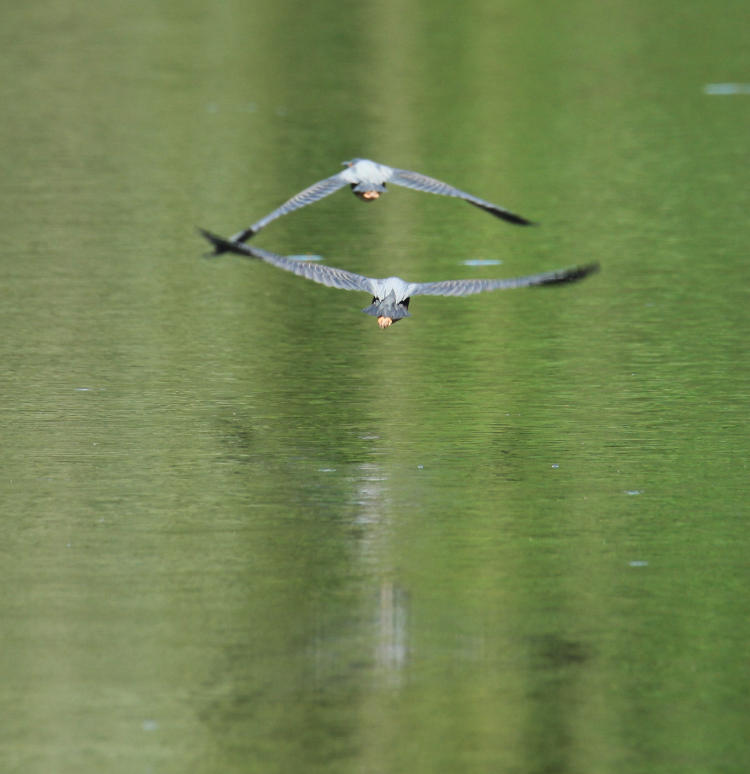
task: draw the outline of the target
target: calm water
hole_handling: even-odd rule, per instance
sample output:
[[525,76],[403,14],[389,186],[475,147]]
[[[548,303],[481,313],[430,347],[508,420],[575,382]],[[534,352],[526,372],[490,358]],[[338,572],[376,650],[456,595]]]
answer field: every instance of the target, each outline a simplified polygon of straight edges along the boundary
[[[320,772],[703,773],[747,771],[750,620],[748,542],[748,175],[750,94],[709,84],[750,82],[744,2],[521,3],[517,2],[421,3],[43,3],[2,12],[2,331],[2,591],[0,595],[0,768],[5,772]],[[366,296],[327,289],[237,257],[207,262],[196,224],[232,234],[355,155],[433,174],[541,222],[539,229],[516,229],[457,202],[398,189],[367,207],[345,191],[269,226],[257,244],[280,253],[315,253],[346,269],[418,280],[519,275],[598,259],[603,272],[579,285],[453,299],[417,298],[410,319],[383,333],[361,312]]]

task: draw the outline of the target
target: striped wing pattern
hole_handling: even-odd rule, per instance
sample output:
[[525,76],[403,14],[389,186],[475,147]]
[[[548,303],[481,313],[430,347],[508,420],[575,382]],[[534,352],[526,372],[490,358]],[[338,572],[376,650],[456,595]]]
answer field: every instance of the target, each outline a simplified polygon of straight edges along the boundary
[[521,225],[530,225],[531,222],[519,215],[499,206],[481,199],[439,180],[416,172],[394,168],[389,181],[400,186],[424,192],[459,198],[494,215],[507,221]]
[[251,237],[275,219],[320,200],[345,186],[347,182],[341,173],[337,174],[315,183],[292,197],[279,207],[246,229],[232,236],[229,240],[243,242]]
[[511,289],[525,287],[558,284],[577,281],[598,270],[598,264],[594,263],[588,265],[559,270],[521,277],[505,279],[476,279],[452,280],[430,283],[416,283],[410,287],[410,295],[464,296],[487,291]]
[[375,283],[367,277],[341,269],[312,262],[294,259],[267,251],[260,248],[232,240],[228,240],[201,228],[202,235],[222,252],[232,252],[250,258],[258,259],[284,270],[326,286],[340,289],[362,291],[372,293]]
[[340,289],[372,292],[372,284],[369,278],[349,271],[312,262],[292,259],[252,247],[248,247],[256,257],[268,263],[297,275],[326,286]]

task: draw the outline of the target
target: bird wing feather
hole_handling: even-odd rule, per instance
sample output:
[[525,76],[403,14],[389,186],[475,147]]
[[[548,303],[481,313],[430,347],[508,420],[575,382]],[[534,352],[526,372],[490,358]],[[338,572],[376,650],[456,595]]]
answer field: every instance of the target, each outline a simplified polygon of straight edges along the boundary
[[337,174],[317,182],[293,196],[279,207],[246,229],[232,236],[229,240],[243,242],[256,234],[263,228],[275,219],[320,200],[345,186],[347,182],[342,173]]
[[511,289],[523,287],[558,284],[578,281],[599,269],[597,262],[583,266],[580,266],[521,277],[505,279],[473,279],[451,280],[429,283],[414,283],[410,288],[410,295],[464,296],[489,291]]
[[205,230],[201,229],[202,235],[218,249],[224,252],[232,252],[246,257],[258,259],[284,270],[326,286],[341,289],[363,291],[373,294],[375,287],[375,281],[362,275],[313,262],[295,259],[273,253],[257,247],[233,240],[226,239]]
[[486,201],[437,179],[416,172],[394,168],[389,179],[394,184],[420,191],[459,198],[500,218],[518,225],[531,225],[530,221],[502,207]]

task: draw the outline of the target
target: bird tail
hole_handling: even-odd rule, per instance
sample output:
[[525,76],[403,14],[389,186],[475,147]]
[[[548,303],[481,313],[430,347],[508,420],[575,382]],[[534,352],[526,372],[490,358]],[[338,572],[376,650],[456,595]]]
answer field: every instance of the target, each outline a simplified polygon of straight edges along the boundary
[[377,183],[366,181],[361,181],[359,182],[350,184],[352,191],[357,194],[372,192],[376,192],[379,194],[387,192],[385,183]]
[[394,301],[391,296],[381,300],[373,297],[373,302],[367,307],[361,310],[363,312],[378,317],[384,317],[392,319],[394,321],[410,316],[408,310],[409,298],[404,302],[399,303]]

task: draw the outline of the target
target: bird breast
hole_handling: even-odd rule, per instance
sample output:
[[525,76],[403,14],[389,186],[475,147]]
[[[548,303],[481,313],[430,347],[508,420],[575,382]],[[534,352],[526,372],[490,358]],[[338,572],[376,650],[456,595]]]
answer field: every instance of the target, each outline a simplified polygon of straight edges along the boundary
[[[362,159],[356,161],[353,166],[344,170],[344,176],[348,182],[367,182],[375,184],[382,184],[387,181],[390,176],[390,168],[372,161]],[[353,179],[348,179],[350,174]]]

